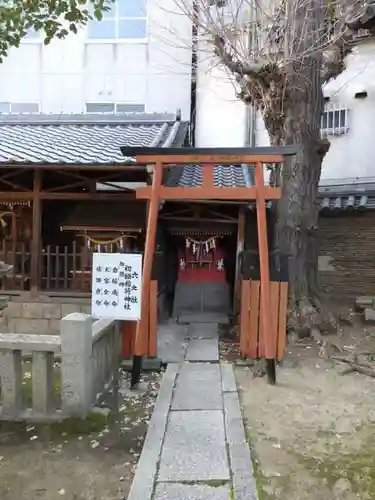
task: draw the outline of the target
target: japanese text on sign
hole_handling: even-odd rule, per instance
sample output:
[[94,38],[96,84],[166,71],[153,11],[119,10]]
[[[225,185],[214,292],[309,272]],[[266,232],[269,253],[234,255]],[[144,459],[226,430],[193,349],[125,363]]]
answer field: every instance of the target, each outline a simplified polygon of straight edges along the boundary
[[99,318],[104,318],[130,320],[136,320],[140,319],[140,313],[142,258],[142,254],[104,253],[93,253],[93,260],[92,287],[92,315]]

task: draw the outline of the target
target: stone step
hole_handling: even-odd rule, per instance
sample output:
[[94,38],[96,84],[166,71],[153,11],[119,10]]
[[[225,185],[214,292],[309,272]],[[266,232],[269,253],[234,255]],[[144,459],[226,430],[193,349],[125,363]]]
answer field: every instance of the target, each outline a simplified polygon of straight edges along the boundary
[[171,411],[167,428],[160,461],[160,467],[157,482],[178,482],[221,481],[229,481],[230,476],[226,445],[223,414],[223,410],[204,410],[202,411]]
[[375,323],[375,310],[371,308],[368,308],[364,309],[364,319],[366,322],[370,322]]
[[370,308],[374,306],[375,302],[375,296],[362,296],[357,298],[355,304],[357,309],[362,310],[362,311],[367,308],[370,307]]
[[211,338],[209,339],[193,339],[189,340],[185,360],[192,362],[219,362],[219,357],[218,338]]

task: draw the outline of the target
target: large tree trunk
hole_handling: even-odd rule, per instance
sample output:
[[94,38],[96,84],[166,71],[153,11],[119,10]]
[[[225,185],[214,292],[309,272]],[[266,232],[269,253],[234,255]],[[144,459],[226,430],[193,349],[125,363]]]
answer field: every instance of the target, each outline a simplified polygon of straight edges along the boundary
[[271,138],[272,145],[289,144],[296,144],[299,149],[296,156],[285,163],[281,176],[283,195],[277,206],[276,246],[280,252],[289,255],[290,297],[290,325],[301,335],[305,335],[320,323],[320,300],[318,282],[318,253],[317,242],[318,212],[317,195],[323,157],[327,149],[326,142],[320,139],[320,123],[323,104],[319,66],[319,61],[310,57],[301,68],[294,68],[294,73],[289,75],[289,96],[282,102],[283,112],[282,127],[275,127],[275,121],[269,121],[265,115],[265,123]]

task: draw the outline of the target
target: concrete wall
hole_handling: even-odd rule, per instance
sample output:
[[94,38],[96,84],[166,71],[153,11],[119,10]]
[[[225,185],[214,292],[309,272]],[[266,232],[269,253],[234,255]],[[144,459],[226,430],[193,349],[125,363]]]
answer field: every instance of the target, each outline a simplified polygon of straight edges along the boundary
[[86,299],[56,298],[42,297],[36,302],[24,297],[9,297],[8,307],[2,311],[2,316],[0,319],[0,332],[6,332],[30,334],[58,334],[60,330],[60,319],[72,313],[78,312],[86,314],[90,314],[91,310],[90,300]]
[[115,40],[94,41],[89,39],[86,28],[80,29],[77,35],[71,34],[63,40],[55,40],[48,46],[44,46],[42,38],[38,39],[24,40],[19,48],[12,49],[0,68],[0,102],[38,102],[42,113],[82,113],[85,109],[85,102],[104,102],[144,104],[147,112],[174,112],[181,107],[184,119],[189,119],[190,103],[191,59],[191,20],[177,12],[174,0],[147,0],[148,33],[144,40]]

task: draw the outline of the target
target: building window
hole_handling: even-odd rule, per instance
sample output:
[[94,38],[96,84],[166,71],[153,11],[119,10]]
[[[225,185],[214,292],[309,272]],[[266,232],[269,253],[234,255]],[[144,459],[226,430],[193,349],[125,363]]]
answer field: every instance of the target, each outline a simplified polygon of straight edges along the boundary
[[28,30],[27,30],[26,34],[23,38],[23,40],[28,41],[39,41],[41,38],[41,31],[36,31],[35,29],[31,28]]
[[145,112],[145,105],[143,104],[133,104],[127,103],[129,104],[122,103],[118,103],[120,104],[116,104],[116,113],[141,113]]
[[85,108],[86,106],[86,113],[105,113],[109,114],[120,113],[141,113],[145,111],[145,104],[121,103],[86,103]]
[[110,11],[103,13],[103,17],[101,21],[94,20],[90,20],[88,26],[88,35],[89,39],[104,40],[112,40],[116,39],[125,40],[141,40],[145,39],[147,30],[146,9],[146,0],[115,0]]
[[113,103],[86,103],[86,113],[114,113],[115,111],[115,104]]
[[36,114],[40,112],[40,107],[38,102],[0,102],[0,113],[7,114]]
[[328,107],[328,105],[323,113],[321,121],[321,130],[323,135],[342,135],[348,132],[348,109],[341,107]]

